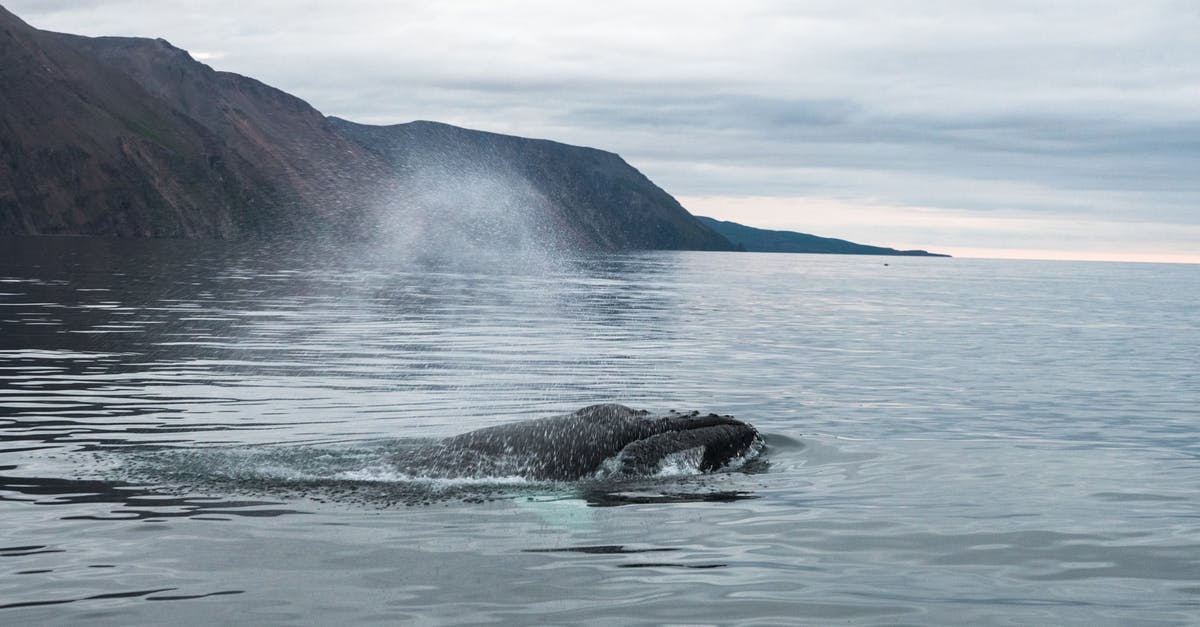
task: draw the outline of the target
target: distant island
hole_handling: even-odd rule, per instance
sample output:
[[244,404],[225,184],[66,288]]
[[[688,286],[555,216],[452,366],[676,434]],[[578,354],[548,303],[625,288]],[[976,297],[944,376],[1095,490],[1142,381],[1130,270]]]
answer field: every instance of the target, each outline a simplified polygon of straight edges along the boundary
[[616,154],[595,149],[484,132],[424,121],[388,126],[363,125],[322,114],[301,99],[248,77],[212,69],[164,40],[126,37],[86,37],[38,30],[0,6],[0,236],[53,235],[156,238],[318,238],[333,241],[356,241],[384,237],[407,246],[434,249],[452,244],[594,250],[733,250],[859,254],[929,254],[865,246],[807,235],[766,231],[694,217],[679,202]]
[[699,216],[700,221],[725,237],[736,246],[748,252],[814,253],[827,254],[876,255],[938,257],[949,257],[949,255],[928,252],[923,250],[899,250],[891,248],[863,245],[839,239],[821,237],[804,233],[755,228],[728,221],[722,221],[707,217]]

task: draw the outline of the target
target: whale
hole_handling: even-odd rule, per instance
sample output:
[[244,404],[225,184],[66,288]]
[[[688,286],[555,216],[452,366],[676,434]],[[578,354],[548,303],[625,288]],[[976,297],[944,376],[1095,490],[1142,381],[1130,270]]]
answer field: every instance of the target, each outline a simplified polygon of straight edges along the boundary
[[447,438],[433,444],[400,451],[391,459],[400,471],[411,476],[436,477],[517,477],[549,481],[568,481],[649,476],[663,471],[670,463],[682,463],[702,474],[734,467],[759,453],[766,445],[754,426],[728,415],[670,411],[659,415],[613,403],[587,406],[571,413],[488,427]]

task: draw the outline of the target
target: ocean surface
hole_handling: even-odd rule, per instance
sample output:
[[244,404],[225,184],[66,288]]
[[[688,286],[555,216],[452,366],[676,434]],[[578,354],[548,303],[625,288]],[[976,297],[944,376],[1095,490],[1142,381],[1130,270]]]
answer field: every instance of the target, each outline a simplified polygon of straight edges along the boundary
[[[417,266],[386,250],[341,252],[289,245],[39,239],[0,241],[0,625],[427,624],[1200,625],[1200,266],[728,253],[662,252],[581,258],[477,258]],[[737,471],[704,476],[675,472],[630,482],[537,483],[516,477],[447,481],[400,475],[387,461],[396,447],[505,422],[564,413],[598,402],[732,414],[757,426],[769,444],[764,458]]]

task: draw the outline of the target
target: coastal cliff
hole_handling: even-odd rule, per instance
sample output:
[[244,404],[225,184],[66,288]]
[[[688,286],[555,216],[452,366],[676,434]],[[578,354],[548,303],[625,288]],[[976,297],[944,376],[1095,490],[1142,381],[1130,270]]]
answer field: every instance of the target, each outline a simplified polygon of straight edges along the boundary
[[561,245],[594,247],[608,250],[651,249],[733,250],[733,246],[685,210],[676,200],[616,154],[600,150],[460,128],[427,120],[390,126],[369,126],[331,118],[336,129],[374,152],[394,169],[401,206],[438,210],[442,216],[453,211],[472,217],[480,224],[503,222],[506,214],[520,214],[529,228],[551,226],[538,232],[540,237],[557,238]]
[[87,37],[37,30],[0,6],[0,236],[45,235],[230,239],[313,238],[334,242],[379,239],[411,248],[419,255],[442,248],[617,250],[663,249],[938,256],[924,251],[902,251],[798,233],[765,230],[696,216],[615,153],[545,140],[509,136],[425,121],[387,126],[364,125],[325,115],[297,97],[248,77],[212,69],[164,40],[126,37]]
[[131,237],[257,237],[354,230],[357,215],[349,209],[361,199],[363,187],[383,181],[388,168],[362,147],[340,136],[324,116],[298,99],[246,77],[212,70],[163,40],[127,38],[88,38],[35,30],[0,7],[0,197],[0,235],[50,234]]
[[733,249],[731,244],[696,220],[676,200],[615,154],[546,141],[500,135],[423,122],[376,128],[327,117],[302,100],[251,78],[210,68],[164,40],[120,37],[84,37],[37,30],[0,8],[0,235],[71,235],[125,237],[239,238],[290,237],[366,238],[435,222],[479,231],[481,237],[514,237],[505,228],[520,223],[522,237],[542,237],[561,245],[583,249]]

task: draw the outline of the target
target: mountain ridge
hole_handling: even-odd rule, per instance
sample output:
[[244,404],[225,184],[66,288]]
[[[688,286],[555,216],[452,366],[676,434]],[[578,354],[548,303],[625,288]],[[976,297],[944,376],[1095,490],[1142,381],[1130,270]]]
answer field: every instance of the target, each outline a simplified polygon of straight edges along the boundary
[[673,197],[615,153],[595,148],[575,146],[551,140],[517,137],[423,120],[387,126],[364,125],[333,117],[331,121],[341,132],[376,153],[400,173],[402,189],[419,190],[468,182],[474,187],[495,190],[486,198],[456,197],[457,209],[495,219],[495,211],[487,205],[524,207],[532,220],[555,224],[565,245],[597,241],[603,249],[676,249],[731,250],[733,245],[706,227]]
[[677,200],[614,152],[553,141],[512,136],[422,120],[385,126],[361,124],[323,114],[302,99],[250,77],[214,69],[161,38],[79,36],[35,29],[0,5],[0,235],[59,235],[190,238],[312,238],[339,241],[385,238],[423,253],[451,247],[617,250],[677,249],[943,256],[923,251],[899,251],[799,233],[770,231],[693,216]]
[[700,221],[748,252],[768,252],[902,256],[937,257],[949,257],[950,255],[929,252],[924,250],[905,250],[860,244],[840,239],[824,237],[799,232],[763,229],[703,216],[697,216]]
[[[695,220],[677,201],[614,153],[427,123],[374,128],[326,116],[301,99],[249,77],[214,70],[165,40],[130,37],[88,37],[37,30],[0,6],[0,176],[0,235],[86,235],[128,237],[249,238],[304,237],[366,239],[415,227],[424,231],[402,234],[410,241],[429,237],[433,228],[454,224],[472,231],[466,237],[476,244],[517,239],[529,243],[539,237],[573,248],[611,250],[648,248],[730,250],[733,245]],[[517,218],[479,211],[491,195],[502,197],[505,212],[528,214]],[[416,154],[433,158],[446,168],[425,167],[414,177]],[[453,178],[454,166],[473,173],[471,178]],[[440,189],[413,187],[423,181]],[[472,217],[488,219],[471,225]]]

